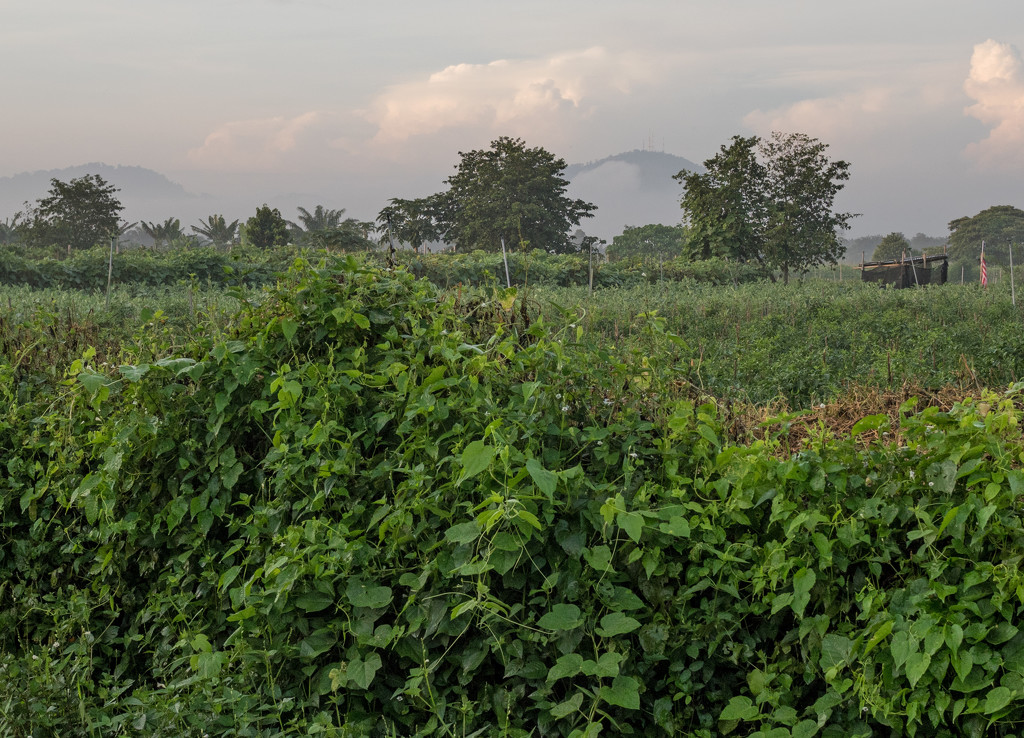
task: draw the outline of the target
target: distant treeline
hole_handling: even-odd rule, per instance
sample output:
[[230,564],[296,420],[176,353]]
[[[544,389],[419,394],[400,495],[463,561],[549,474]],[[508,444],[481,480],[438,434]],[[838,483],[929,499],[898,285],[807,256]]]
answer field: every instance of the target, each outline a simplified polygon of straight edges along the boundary
[[[228,252],[205,248],[164,251],[135,250],[114,255],[109,281],[117,285],[164,286],[188,282],[217,287],[256,286],[273,282],[302,253],[312,260],[348,258],[344,252],[304,251],[294,246],[270,250],[238,249]],[[591,284],[591,262],[586,255],[557,255],[535,250],[508,254],[508,274],[501,254],[485,252],[426,254],[398,251],[395,260],[414,274],[440,286],[497,284],[563,286],[587,286]],[[684,259],[633,258],[610,263],[593,260],[593,288],[632,286],[653,282],[690,280],[711,284],[738,284],[765,278],[764,272],[757,266],[718,259],[695,261]],[[65,259],[35,258],[20,249],[0,249],[0,284],[99,291],[107,287],[110,256],[106,248],[82,250]],[[358,256],[384,265],[388,256],[381,252],[363,252]]]

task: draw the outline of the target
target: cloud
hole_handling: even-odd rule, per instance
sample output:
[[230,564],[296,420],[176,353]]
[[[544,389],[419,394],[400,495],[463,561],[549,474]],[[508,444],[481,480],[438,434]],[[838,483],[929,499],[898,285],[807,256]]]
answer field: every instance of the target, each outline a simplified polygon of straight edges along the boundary
[[963,89],[975,103],[965,109],[965,113],[990,127],[989,135],[984,139],[966,146],[965,154],[984,168],[999,169],[1017,168],[1024,164],[1024,63],[1019,52],[1011,45],[990,39],[974,47],[969,74]]
[[340,147],[337,143],[340,126],[337,115],[316,111],[310,111],[294,117],[275,117],[227,122],[206,136],[202,145],[188,152],[189,162],[202,169],[219,171],[256,172],[307,166],[316,161],[319,152]]
[[602,46],[535,59],[499,60],[484,64],[461,64],[450,66],[425,78],[390,87],[376,98],[366,112],[366,117],[378,127],[372,143],[384,147],[391,147],[450,130],[470,128],[490,134],[522,135],[527,133],[564,131],[567,125],[588,119],[605,103],[620,99],[637,85],[651,79],[653,68],[642,56],[632,53],[613,53]]

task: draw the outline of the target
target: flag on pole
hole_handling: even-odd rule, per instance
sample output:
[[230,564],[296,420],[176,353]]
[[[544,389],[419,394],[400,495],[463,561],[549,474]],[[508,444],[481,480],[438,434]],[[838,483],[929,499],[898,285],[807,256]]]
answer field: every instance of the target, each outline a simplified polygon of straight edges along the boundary
[[984,242],[983,240],[982,245],[980,261],[980,279],[982,287],[987,287],[987,272],[986,265],[984,257]]

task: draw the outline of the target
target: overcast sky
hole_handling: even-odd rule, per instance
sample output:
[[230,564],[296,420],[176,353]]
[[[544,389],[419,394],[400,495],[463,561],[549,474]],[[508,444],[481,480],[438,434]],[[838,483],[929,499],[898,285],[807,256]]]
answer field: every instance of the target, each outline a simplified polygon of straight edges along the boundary
[[233,193],[259,204],[281,192],[331,193],[350,214],[369,220],[391,196],[416,196],[439,190],[461,151],[484,147],[499,135],[521,136],[530,146],[543,146],[574,164],[649,145],[700,163],[736,134],[803,131],[829,144],[831,156],[851,162],[851,177],[839,205],[858,214],[851,235],[897,231],[943,235],[949,220],[998,204],[1024,205],[1024,64],[1017,46],[1024,42],[1024,9],[1019,0],[861,0],[855,3],[751,0],[526,0],[504,3],[462,0],[347,2],[323,0],[34,0],[30,3],[0,0],[0,176],[98,161],[156,169],[195,192]]

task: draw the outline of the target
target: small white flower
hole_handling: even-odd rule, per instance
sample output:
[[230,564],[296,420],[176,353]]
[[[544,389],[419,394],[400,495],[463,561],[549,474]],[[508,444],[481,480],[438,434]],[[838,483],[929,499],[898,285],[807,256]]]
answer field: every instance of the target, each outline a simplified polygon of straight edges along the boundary
[[928,487],[934,487],[934,483],[933,481],[929,481],[928,485],[930,486]]
[[574,323],[571,324],[570,323],[568,327],[571,329],[575,329],[576,328],[576,324]]
[[638,457],[638,455],[636,452],[632,452],[628,455],[630,455],[630,457],[634,459]]
[[916,479],[915,478],[915,471],[913,470],[912,469],[909,473],[909,478],[912,480]]
[[609,406],[613,404],[613,401],[607,398],[606,397],[603,401],[604,406]]
[[555,395],[556,400],[560,400],[562,399],[562,395],[563,394],[559,393]]
[[647,277],[647,274],[644,272],[642,272],[641,275],[643,277]]
[[563,413],[567,412],[569,411],[569,407],[568,405],[564,405],[561,409]]
[[597,442],[598,447],[599,446],[603,445],[603,442],[599,440]]
[[819,405],[819,409],[823,409],[826,407],[825,403],[820,403]]

